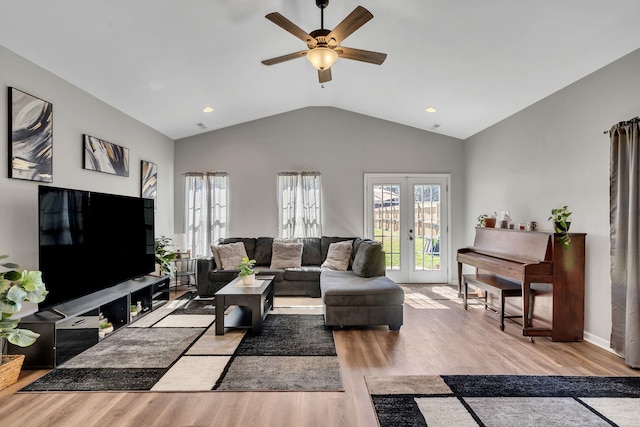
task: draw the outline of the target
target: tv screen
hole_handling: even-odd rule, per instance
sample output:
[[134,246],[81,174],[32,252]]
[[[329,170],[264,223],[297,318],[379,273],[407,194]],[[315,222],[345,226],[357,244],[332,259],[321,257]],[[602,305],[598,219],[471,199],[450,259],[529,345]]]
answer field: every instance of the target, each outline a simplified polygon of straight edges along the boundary
[[39,309],[50,308],[62,303],[146,274],[154,270],[154,202],[150,199],[44,186],[39,186],[39,266],[49,293]]

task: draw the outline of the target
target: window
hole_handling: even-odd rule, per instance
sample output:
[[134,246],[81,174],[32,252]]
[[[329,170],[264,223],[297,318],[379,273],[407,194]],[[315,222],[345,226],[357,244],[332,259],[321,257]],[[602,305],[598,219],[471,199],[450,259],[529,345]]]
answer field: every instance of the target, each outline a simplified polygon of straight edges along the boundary
[[198,257],[207,255],[211,252],[209,246],[216,243],[221,239],[227,237],[228,223],[228,173],[186,173],[185,178],[185,228],[187,236],[187,247],[191,249],[192,256]]
[[278,199],[279,221],[278,231],[279,237],[286,238],[311,237],[321,237],[322,233],[321,206],[321,174],[317,172],[279,172],[278,177]]

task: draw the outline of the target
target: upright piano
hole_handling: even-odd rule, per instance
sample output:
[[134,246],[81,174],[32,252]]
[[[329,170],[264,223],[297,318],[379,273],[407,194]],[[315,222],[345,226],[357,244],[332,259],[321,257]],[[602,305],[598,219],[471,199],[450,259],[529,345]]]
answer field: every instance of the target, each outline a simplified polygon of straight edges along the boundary
[[520,307],[511,306],[511,310],[521,310],[523,335],[529,337],[544,336],[549,337],[554,341],[579,341],[583,340],[584,318],[585,233],[569,233],[570,241],[568,248],[558,241],[558,234],[547,232],[539,232],[477,227],[473,246],[459,249],[457,253],[459,296],[461,293],[463,265],[474,267],[478,274],[490,274],[520,283],[522,287],[522,298],[509,298]]

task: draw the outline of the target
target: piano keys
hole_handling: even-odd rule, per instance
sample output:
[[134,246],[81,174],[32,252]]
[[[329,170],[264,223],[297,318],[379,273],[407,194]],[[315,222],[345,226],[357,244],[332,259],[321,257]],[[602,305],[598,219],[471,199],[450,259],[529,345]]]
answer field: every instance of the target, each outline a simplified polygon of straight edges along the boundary
[[477,274],[490,274],[517,282],[522,285],[522,298],[519,298],[520,307],[515,307],[522,313],[531,313],[531,316],[521,316],[523,335],[529,337],[544,336],[549,337],[554,341],[579,341],[583,340],[584,316],[584,289],[585,247],[586,233],[569,233],[571,242],[568,248],[563,246],[557,239],[557,234],[549,232],[535,232],[490,228],[477,228],[473,246],[459,249],[457,253],[459,295],[461,295],[463,265],[468,265],[475,268]]

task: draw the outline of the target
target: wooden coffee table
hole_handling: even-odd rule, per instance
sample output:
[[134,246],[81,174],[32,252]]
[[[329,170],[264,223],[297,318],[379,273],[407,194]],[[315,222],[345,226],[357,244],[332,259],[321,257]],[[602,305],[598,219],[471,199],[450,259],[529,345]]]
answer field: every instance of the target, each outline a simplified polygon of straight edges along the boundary
[[[237,278],[215,293],[216,317],[216,335],[224,335],[225,327],[242,328],[246,328],[250,329],[252,334],[261,334],[262,330],[262,323],[264,319],[273,308],[273,299],[274,295],[273,282],[274,276],[257,276],[253,285],[243,285],[241,278]],[[227,307],[233,305],[238,306],[225,317],[224,313]]]

